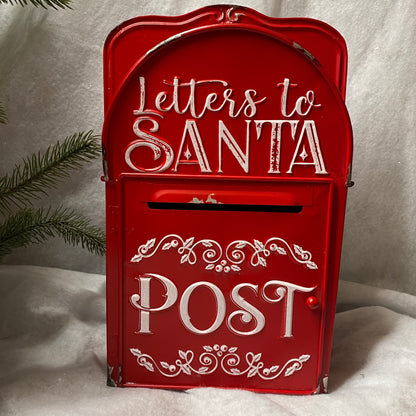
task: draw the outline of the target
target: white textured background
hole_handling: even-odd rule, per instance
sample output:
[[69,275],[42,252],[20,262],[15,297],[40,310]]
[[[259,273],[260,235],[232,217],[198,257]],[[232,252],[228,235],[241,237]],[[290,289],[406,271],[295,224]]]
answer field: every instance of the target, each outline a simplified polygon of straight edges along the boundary
[[[347,102],[354,129],[354,163],[353,178],[357,185],[349,191],[341,274],[344,279],[416,294],[416,255],[415,211],[416,201],[416,134],[416,89],[415,85],[416,5],[415,0],[378,0],[369,2],[354,0],[252,0],[239,3],[274,17],[310,17],[322,20],[335,27],[345,38],[349,51],[349,68],[347,90]],[[5,104],[9,119],[8,126],[0,126],[0,174],[4,173],[23,157],[78,131],[93,129],[100,134],[103,120],[102,75],[102,49],[107,34],[119,23],[138,15],[178,15],[218,1],[182,0],[149,1],[139,0],[73,0],[73,10],[56,11],[0,5],[0,100]],[[80,210],[104,227],[104,186],[100,179],[102,163],[98,160],[80,172],[76,172],[44,203],[69,206]],[[58,240],[45,245],[17,251],[6,259],[9,264],[33,264],[100,273],[104,272],[104,259],[64,245]]]
[[416,296],[341,280],[338,302],[329,381],[329,393],[311,396],[295,396],[272,394],[261,394],[235,389],[196,388],[183,392],[142,388],[112,388],[106,386],[105,319],[105,277],[101,275],[32,266],[2,266],[0,270],[0,291],[2,298],[0,305],[0,416],[233,416],[414,416],[416,405]]

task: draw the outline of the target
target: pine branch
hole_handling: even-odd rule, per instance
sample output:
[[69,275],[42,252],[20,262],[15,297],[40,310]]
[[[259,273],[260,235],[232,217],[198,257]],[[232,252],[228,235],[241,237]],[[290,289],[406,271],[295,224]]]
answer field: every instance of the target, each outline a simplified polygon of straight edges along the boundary
[[56,10],[59,8],[63,9],[67,8],[71,9],[71,4],[72,0],[0,0],[0,3],[13,5],[18,4],[22,6],[26,6],[30,3],[36,7],[42,7],[46,9],[49,6]]
[[1,102],[0,103],[0,123],[3,124],[7,124],[7,117],[6,112]]
[[33,200],[39,199],[42,194],[47,195],[46,189],[55,188],[57,184],[61,179],[69,176],[68,170],[79,168],[84,163],[95,158],[101,154],[101,147],[98,140],[99,136],[93,135],[92,131],[85,133],[79,133],[66,138],[62,144],[59,142],[49,147],[44,153],[38,152],[23,160],[23,165],[17,165],[11,173],[0,178],[0,213],[10,213],[12,205],[21,208],[31,205]]
[[27,246],[36,243],[41,243],[51,237],[61,237],[67,243],[73,245],[79,245],[83,248],[87,248],[90,252],[101,255],[105,255],[105,233],[97,226],[91,225],[90,220],[70,210],[61,208],[52,210],[51,208],[43,209],[26,208],[9,217],[0,227],[0,260],[6,255],[11,253],[14,249]]

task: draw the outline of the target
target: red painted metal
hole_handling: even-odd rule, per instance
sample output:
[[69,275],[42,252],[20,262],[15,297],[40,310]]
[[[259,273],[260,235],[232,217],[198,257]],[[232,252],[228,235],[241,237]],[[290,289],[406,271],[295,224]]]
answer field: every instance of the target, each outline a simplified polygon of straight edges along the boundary
[[135,18],[117,27],[107,38],[104,55],[105,115],[103,139],[107,210],[107,321],[109,384],[120,386],[145,386],[181,389],[202,386],[243,388],[255,391],[306,394],[326,391],[347,190],[352,156],[352,132],[344,100],[346,77],[346,46],[341,36],[327,24],[309,19],[278,19],[265,16],[247,8],[223,5],[206,7],[183,16],[172,17],[148,16]]

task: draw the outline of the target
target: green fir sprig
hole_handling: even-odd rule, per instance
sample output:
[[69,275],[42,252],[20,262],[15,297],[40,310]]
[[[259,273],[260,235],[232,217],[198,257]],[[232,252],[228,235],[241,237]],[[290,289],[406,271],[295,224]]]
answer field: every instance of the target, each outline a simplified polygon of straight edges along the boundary
[[101,155],[100,139],[90,131],[75,134],[66,138],[62,143],[57,143],[48,147],[44,153],[39,152],[22,160],[22,165],[16,165],[12,172],[0,178],[0,215],[4,220],[0,227],[0,260],[18,247],[25,247],[34,243],[41,243],[52,237],[61,237],[67,243],[80,246],[87,249],[93,253],[103,255],[105,251],[105,233],[99,227],[92,225],[89,219],[68,209],[62,208],[33,208],[31,204],[43,194],[47,194],[46,189],[55,188],[60,181],[69,176],[69,171],[78,168],[83,164]]
[[51,7],[54,9],[62,8],[60,9],[68,8],[72,8],[70,7],[72,0],[0,0],[0,5],[1,3],[5,4],[14,5],[18,4],[22,6],[27,6],[25,5],[31,4],[35,6],[35,7],[39,7],[39,6],[44,8]]
[[60,237],[67,243],[80,246],[89,250],[90,252],[101,255],[105,255],[104,233],[100,228],[91,224],[90,220],[81,215],[74,212],[74,211],[63,208],[54,209],[50,208],[44,209],[25,208],[13,215],[9,216],[0,228],[0,258],[11,253],[14,249],[36,243],[41,243],[51,237]]
[[69,177],[69,170],[73,169],[80,168],[83,163],[97,157],[101,154],[101,147],[99,143],[99,137],[94,135],[92,131],[77,133],[66,138],[62,143],[58,142],[54,145],[50,145],[44,153],[40,152],[36,153],[31,156],[23,159],[23,165],[16,165],[12,172],[0,178],[0,213],[11,212],[13,206],[18,208],[22,208],[32,204],[33,200],[38,200],[43,195],[47,194],[46,189],[55,188],[58,183],[64,178]]

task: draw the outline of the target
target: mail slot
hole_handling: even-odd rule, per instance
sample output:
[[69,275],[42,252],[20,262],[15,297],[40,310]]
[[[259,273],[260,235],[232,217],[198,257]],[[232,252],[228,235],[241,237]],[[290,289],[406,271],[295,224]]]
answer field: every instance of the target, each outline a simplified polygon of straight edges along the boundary
[[141,16],[119,25],[108,37],[104,52],[105,120],[103,130],[103,154],[107,225],[107,309],[108,385],[181,389],[204,386],[248,389],[261,392],[308,394],[327,391],[327,385],[347,189],[351,185],[352,131],[344,102],[347,54],[343,38],[331,27],[316,20],[271,18],[241,6],[209,6],[180,17]]

